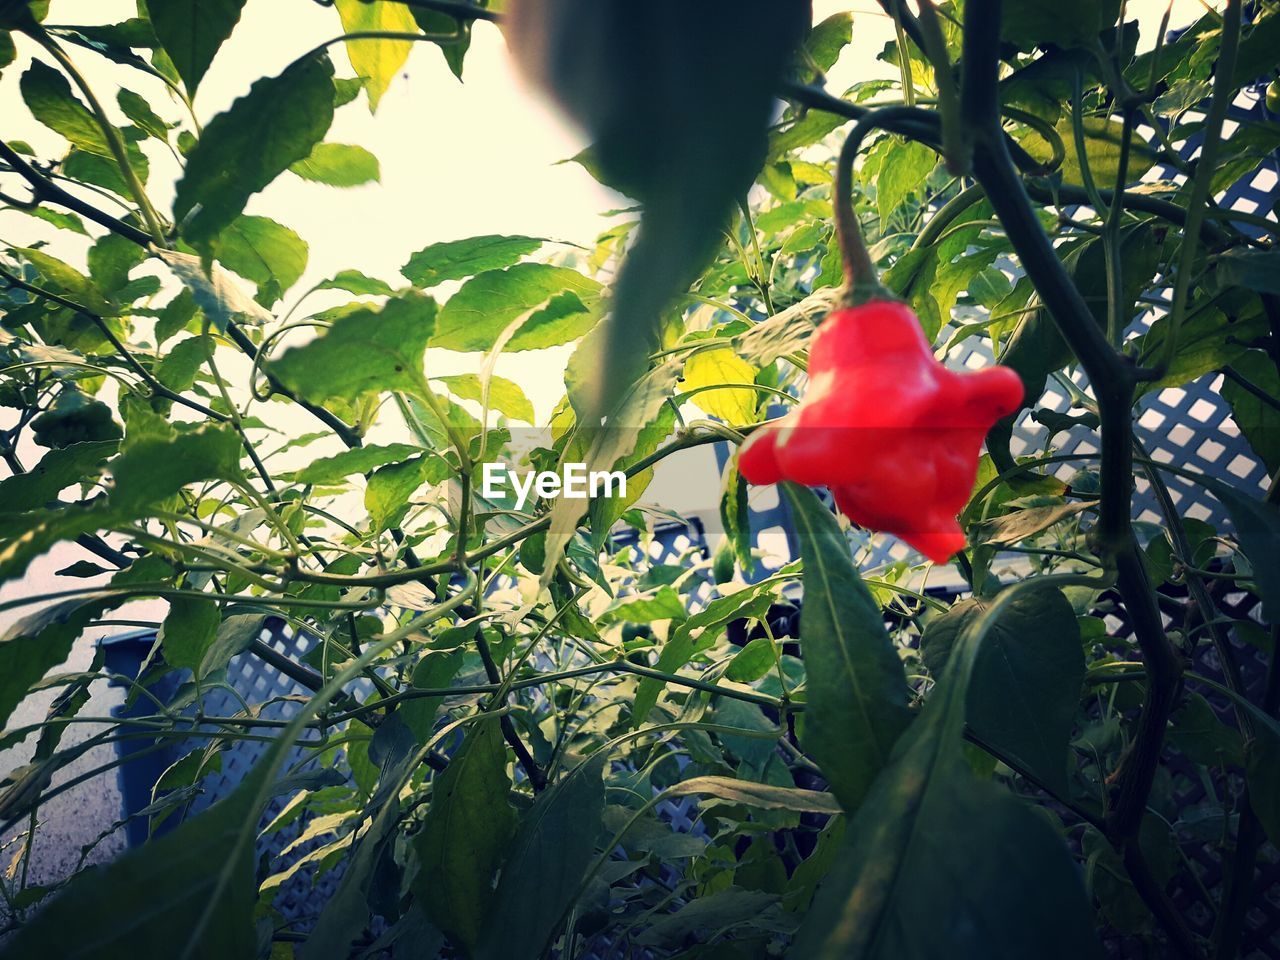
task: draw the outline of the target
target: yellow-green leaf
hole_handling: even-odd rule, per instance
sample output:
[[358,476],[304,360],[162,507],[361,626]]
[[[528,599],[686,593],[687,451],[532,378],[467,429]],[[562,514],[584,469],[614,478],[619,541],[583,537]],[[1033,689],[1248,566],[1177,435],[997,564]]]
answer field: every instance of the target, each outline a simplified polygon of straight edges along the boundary
[[684,373],[685,393],[700,390],[691,400],[701,410],[730,424],[749,424],[758,421],[757,405],[758,394],[755,390],[743,388],[718,388],[725,384],[749,384],[754,382],[757,371],[727,346],[693,354],[685,364]]
[[[1102,117],[1087,117],[1082,120],[1085,153],[1093,179],[1098,186],[1105,189],[1113,187],[1119,172],[1119,162],[1124,127],[1120,122]],[[1065,147],[1065,158],[1060,169],[1065,183],[1083,184],[1082,167],[1075,140],[1073,120],[1068,116],[1059,121],[1055,129]],[[1154,164],[1154,154],[1143,138],[1136,133],[1131,133],[1131,150],[1125,180],[1131,183],[1141,178]],[[1047,161],[1053,154],[1052,148],[1040,133],[1029,133],[1020,144],[1035,157]]]
[[[412,41],[383,39],[359,39],[348,41],[346,45],[349,58],[358,76],[365,79],[371,112],[375,112],[382,97],[397,73],[406,61],[412,46]],[[381,31],[415,33],[419,32],[418,26],[409,8],[400,4],[381,1],[370,3],[359,0],[335,0],[346,33]]]

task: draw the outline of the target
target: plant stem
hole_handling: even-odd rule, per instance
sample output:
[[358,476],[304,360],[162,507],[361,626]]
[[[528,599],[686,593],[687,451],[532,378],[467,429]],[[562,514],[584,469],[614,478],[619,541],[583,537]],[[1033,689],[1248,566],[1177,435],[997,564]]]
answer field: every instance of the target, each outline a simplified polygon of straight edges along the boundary
[[145,248],[150,246],[152,239],[147,233],[128,223],[110,215],[66,191],[40,172],[5,142],[0,140],[0,156],[9,166],[11,170],[24,178],[32,190],[34,198],[39,202],[47,201],[71,210]]
[[853,166],[864,138],[871,130],[885,125],[885,121],[915,114],[915,109],[910,107],[887,107],[864,114],[857,122],[845,141],[838,159],[834,186],[835,196],[834,205],[836,229],[842,252],[845,281],[844,300],[850,306],[876,299],[888,299],[890,295],[882,287],[865,242],[853,203]]
[[151,240],[158,246],[166,246],[164,229],[129,159],[125,145],[119,131],[110,121],[93,91],[68,55],[61,48],[45,31],[39,30],[29,35],[56,59],[84,95],[106,140],[110,150],[151,234]]

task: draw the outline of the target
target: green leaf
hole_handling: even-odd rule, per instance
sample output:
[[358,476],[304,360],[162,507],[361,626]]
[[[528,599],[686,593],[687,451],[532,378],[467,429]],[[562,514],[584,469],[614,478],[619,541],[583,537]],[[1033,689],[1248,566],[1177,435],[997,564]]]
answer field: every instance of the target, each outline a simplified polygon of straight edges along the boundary
[[720,504],[720,513],[725,535],[731,543],[734,556],[744,573],[748,576],[753,571],[755,562],[752,552],[752,536],[747,484],[738,471],[736,458],[731,460],[725,467]]
[[155,34],[190,93],[194,94],[222,44],[229,38],[240,18],[245,0],[148,0],[147,11]]
[[[763,618],[773,604],[777,583],[763,581],[738,591],[715,599],[675,628],[660,652],[655,668],[665,673],[674,673],[687,664],[696,652],[710,648],[729,622],[743,618]],[[664,687],[663,681],[651,677],[640,680],[632,706],[632,725],[637,727],[646,720]]]
[[39,60],[34,60],[20,80],[20,90],[23,98],[35,119],[59,134],[80,150],[108,159],[113,157],[110,146],[104,133],[93,114],[74,94],[69,83],[58,70]]
[[[456,36],[435,41],[451,71],[458,79],[462,79],[464,61],[471,43],[472,20],[467,17],[453,17],[446,13],[437,12],[421,7],[409,7],[417,23],[425,33],[434,35],[451,34]],[[479,7],[491,7],[500,10],[506,0],[473,0]]]
[[28,209],[21,209],[22,212],[46,222],[58,228],[70,231],[88,237],[89,233],[80,217],[74,214],[56,210],[42,206],[38,206]]
[[396,524],[408,508],[410,498],[415,491],[425,483],[438,483],[449,474],[447,462],[433,455],[429,455],[401,463],[394,463],[380,468],[370,476],[366,488],[364,502],[371,519],[374,532],[378,533]]
[[[674,388],[677,366],[670,361],[656,368],[634,386],[607,426],[593,430],[581,430],[560,460],[565,463],[578,462],[584,464],[588,473],[613,469],[614,465],[634,451],[647,427],[656,422]],[[550,510],[550,524],[546,537],[545,567],[542,575],[544,584],[548,583],[564,551],[574,536],[579,522],[590,506],[587,500],[559,497]]]
[[248,94],[235,101],[228,111],[214,118],[206,127],[196,147],[189,154],[184,176],[177,186],[174,208],[176,222],[184,224],[184,235],[194,246],[206,245],[241,215],[250,197],[264,189],[293,163],[306,159],[328,131],[333,117],[333,67],[327,56],[311,56],[290,66],[278,77],[256,80]]
[[833,14],[814,26],[805,43],[806,51],[818,67],[824,71],[829,71],[835,64],[843,50],[853,41],[853,14],[846,12]]
[[[1085,152],[1091,174],[1096,184],[1106,187],[1113,186],[1118,176],[1124,126],[1121,122],[1105,117],[1083,117],[1082,122]],[[1078,185],[1083,184],[1082,162],[1076,146],[1073,119],[1067,115],[1056,124],[1055,130],[1065,146],[1066,154],[1059,171],[1065,182]],[[1128,182],[1136,182],[1155,165],[1155,152],[1137,132],[1131,132],[1130,137],[1130,154],[1126,175]],[[1021,145],[1032,155],[1047,162],[1053,154],[1053,149],[1041,134],[1033,131],[1022,138]]]
[[88,252],[87,259],[92,281],[107,297],[114,298],[129,284],[129,273],[146,259],[147,255],[144,249],[123,237],[113,234],[107,234],[95,242]]
[[885,627],[883,614],[853,566],[850,547],[831,511],[808,489],[788,482],[781,487],[795,524],[804,564],[804,605],[801,612],[800,637],[806,666],[807,684],[803,742],[807,752],[817,761],[833,791],[848,812],[856,811],[911,717],[908,706],[911,696],[901,659]]
[[1001,39],[1028,49],[1047,42],[1061,47],[1088,46],[1096,40],[1100,32],[1113,26],[1119,16],[1120,0],[1083,0],[1072,7],[1070,17],[1064,16],[1062,7],[1051,0],[1021,0],[1006,7],[1001,25]]
[[[532,424],[536,416],[533,407],[518,384],[493,374],[489,379],[488,405],[490,409],[498,411],[513,419]],[[452,394],[462,399],[483,403],[481,380],[475,373],[433,378],[439,382],[444,383]]]
[[774,668],[777,662],[778,656],[774,641],[767,637],[759,637],[752,640],[735,655],[725,672],[725,678],[740,683],[751,683],[762,678]]
[[[365,80],[371,112],[375,112],[389,85],[404,65],[413,46],[412,41],[380,38],[348,40],[346,46],[349,59],[358,76]],[[403,5],[385,0],[336,0],[335,5],[340,15],[344,32],[349,33],[376,31],[384,32],[419,33],[418,27],[411,11]]]
[[[1176,352],[1164,377],[1157,381],[1146,381],[1139,389],[1139,395],[1164,388],[1181,386],[1207,374],[1233,364],[1243,356],[1255,338],[1265,336],[1269,328],[1265,317],[1260,310],[1250,308],[1246,315],[1228,315],[1214,307],[1198,311],[1184,321],[1179,332]],[[1165,315],[1154,321],[1141,341],[1143,356],[1152,358],[1162,356],[1165,342],[1171,327],[1171,316]]]
[[133,91],[123,87],[117,94],[117,101],[123,113],[136,125],[150,136],[167,143],[170,126],[154,112],[146,99]]
[[152,504],[174,494],[187,484],[212,479],[236,479],[240,477],[239,462],[242,451],[239,439],[234,432],[217,425],[208,424],[192,431],[173,435],[149,435],[128,442],[120,456],[111,463],[115,483],[109,500],[114,508],[135,516]]
[[916,141],[900,141],[894,140],[886,153],[876,178],[876,200],[881,220],[888,220],[903,204],[906,199],[921,188],[938,162],[938,156],[932,149]]
[[[1233,418],[1255,452],[1263,460],[1269,474],[1274,475],[1280,468],[1280,410],[1228,377],[1222,384],[1221,395],[1231,406]],[[1280,378],[1275,365],[1267,355],[1260,351],[1250,350],[1238,357],[1231,365],[1232,370],[1271,398],[1280,397]]]
[[[974,665],[967,700],[967,723],[982,742],[996,749],[999,757],[1010,758],[1048,785],[1067,792],[1068,749],[1086,669],[1077,621],[1068,599],[1058,590],[1045,589],[1020,595],[992,627]],[[968,599],[955,604],[945,615],[929,622],[921,642],[921,653],[932,675],[940,677],[959,635],[991,605],[986,600]]]
[[339,289],[358,295],[391,296],[394,292],[390,285],[379,279],[370,277],[356,270],[343,270],[330,279],[323,282],[317,286],[317,290]]
[[964,753],[962,736],[969,680],[985,636],[1023,589],[1020,583],[972,621],[957,639],[945,671],[920,716],[898,741],[888,767],[881,773],[848,826],[843,848],[818,892],[792,948],[793,955],[818,960],[917,960],[944,956],[990,960],[1087,960],[1103,956],[1094,933],[1095,921],[1073,860],[1049,820],[989,782],[976,781]]
[[623,621],[635,623],[649,623],[664,620],[684,620],[687,615],[685,604],[679,593],[670,586],[662,586],[651,596],[629,597],[608,609],[607,616],[610,621]]
[[1089,509],[1097,507],[1095,502],[1089,501],[1051,504],[1016,510],[1003,516],[977,523],[970,528],[970,540],[975,545],[1005,546],[1019,543]]
[[198,313],[198,309],[193,292],[189,289],[184,289],[162,309],[157,319],[155,330],[156,345],[160,346],[178,333],[189,328]]
[[348,450],[334,456],[317,460],[292,475],[292,482],[297,484],[328,485],[339,483],[348,476],[366,473],[385,464],[401,462],[422,453],[422,448],[408,444],[396,443],[385,445],[368,445]]
[[255,806],[262,778],[254,770],[233,793],[204,812],[181,823],[173,831],[132,850],[106,866],[77,874],[62,892],[6,943],[6,955],[17,957],[75,957],[84,960],[113,960],[125,956],[142,960],[166,960],[183,955],[194,960],[223,960],[256,956],[257,940],[252,913],[256,898],[254,843],[243,836],[246,822],[256,823],[261,811]]
[[224,266],[257,285],[259,291],[258,302],[267,308],[273,305],[300,279],[306,268],[309,252],[308,244],[291,229],[268,218],[256,216],[241,216],[219,235],[213,247],[214,255]]
[[[504,867],[494,899],[494,905],[475,953],[476,960],[535,960],[543,956],[566,911],[571,907],[594,854],[603,819],[605,791],[602,777],[607,757],[603,749],[586,760],[540,796],[534,806],[524,815]],[[520,930],[519,938],[510,937],[514,930]]]
[[[732,348],[727,346],[696,352],[686,360],[683,373],[685,392],[705,387],[717,387],[723,384],[753,384],[758,371],[735,353]],[[760,394],[750,389],[714,389],[698,393],[690,401],[711,416],[716,417],[731,425],[747,425],[757,422],[759,416],[757,408]]]
[[431,922],[471,954],[482,934],[493,898],[493,879],[506,856],[516,817],[506,798],[511,786],[507,773],[507,759],[498,718],[486,717],[474,725],[446,769],[433,777],[431,802],[421,830],[412,839],[421,866],[413,887],[417,898]]
[[1171,743],[1192,762],[1216,769],[1225,765],[1243,766],[1245,761],[1242,738],[1238,730],[1229,727],[1220,720],[1208,701],[1199,694],[1191,694],[1172,717],[1168,736]]
[[437,309],[433,300],[416,294],[408,294],[389,301],[381,309],[363,306],[337,319],[326,333],[304,346],[291,348],[271,364],[273,372],[287,385],[304,397],[320,403],[331,397],[355,401],[365,393],[391,391],[418,392],[422,387],[425,348],[436,327]]
[[115,421],[111,408],[101,401],[90,398],[78,390],[67,388],[62,391],[51,406],[31,421],[34,442],[41,446],[58,449],[90,443],[117,441],[122,435],[121,427]]
[[102,292],[93,281],[62,261],[38,249],[32,248],[13,248],[14,252],[30,263],[55,288],[55,292],[62,292],[79,305],[92,312],[103,315],[110,315],[113,311],[111,305]]
[[25,473],[15,474],[0,481],[0,513],[18,513],[38,509],[57,499],[59,492],[68,487],[84,482],[91,482],[101,475],[101,464],[119,448],[119,442],[113,439],[70,444],[51,451]]
[[178,342],[169,348],[154,369],[154,376],[168,388],[177,392],[184,392],[193,386],[201,368],[209,360],[209,343],[204,337],[191,337]]
[[178,598],[170,601],[169,613],[161,627],[159,637],[165,661],[173,667],[195,671],[199,667],[206,652],[213,643],[222,622],[221,610],[216,602],[190,598]]
[[380,181],[381,172],[380,164],[376,156],[360,146],[334,143],[318,143],[306,159],[293,163],[288,169],[302,179],[340,188],[349,188]]
[[[573,270],[545,264],[523,263],[506,269],[485,272],[468,281],[441,309],[432,346],[458,351],[488,351],[507,327],[521,315],[533,312],[559,295],[568,292],[578,297],[582,304],[589,306],[598,298],[601,284]],[[541,348],[569,342],[582,336],[598,318],[591,311],[578,310],[542,319],[535,315],[510,339],[505,348],[507,352]]]
[[1263,616],[1268,623],[1275,624],[1280,623],[1280,508],[1272,503],[1251,497],[1222,482],[1206,477],[1197,477],[1225,506],[1235,528],[1235,536],[1253,568],[1256,589],[1263,602]]
[[811,813],[835,815],[842,813],[841,805],[831,793],[786,787],[719,776],[699,776],[675,784],[663,792],[669,796],[698,796],[711,797],[724,802],[767,810],[785,810],[798,813]]
[[504,268],[519,262],[523,257],[536,251],[544,244],[543,240],[531,237],[487,235],[463,240],[444,242],[431,245],[413,255],[400,272],[417,286],[427,289],[446,281],[464,279],[484,272]]
[[199,677],[206,677],[225,669],[232,658],[242,652],[255,640],[261,636],[266,616],[262,614],[237,614],[228,617],[218,625],[200,658],[196,672]]

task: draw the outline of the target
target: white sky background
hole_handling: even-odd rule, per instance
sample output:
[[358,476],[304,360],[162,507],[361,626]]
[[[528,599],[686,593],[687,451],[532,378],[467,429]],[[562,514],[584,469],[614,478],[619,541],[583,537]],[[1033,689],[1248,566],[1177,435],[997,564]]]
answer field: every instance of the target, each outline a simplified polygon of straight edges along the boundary
[[[453,77],[435,45],[416,44],[405,68],[372,118],[362,100],[338,111],[329,141],[362,144],[380,158],[382,183],[343,191],[285,175],[249,203],[249,213],[272,217],[296,230],[310,245],[309,267],[292,298],[342,269],[354,268],[401,286],[399,270],[413,252],[429,244],[489,233],[528,234],[588,245],[612,222],[602,215],[622,204],[576,164],[559,164],[585,146],[581,137],[514,76],[500,32],[491,24],[477,22],[462,84]],[[335,11],[306,0],[248,0],[240,23],[201,85],[195,107],[204,122],[223,110],[258,77],[276,74],[306,50],[342,32]],[[831,89],[839,93],[857,80],[898,74],[876,58],[894,32],[874,0],[814,0],[816,20],[847,9],[854,12],[854,40],[828,78]],[[116,120],[115,89],[121,83],[145,95],[166,119],[177,120],[182,114],[160,83],[73,45],[67,48]],[[497,372],[522,384],[543,422],[562,393],[567,348],[502,357]],[[695,482],[689,482],[694,455],[660,474],[644,499],[687,513],[715,511],[719,484],[703,450]],[[29,45],[19,48],[20,59],[0,76],[0,137],[28,140],[42,157],[59,157],[66,147],[62,139],[30,119],[17,90]],[[52,254],[82,267],[87,240],[13,211],[0,211],[0,240],[18,245],[47,239]],[[53,0],[49,23],[110,23],[135,14],[134,0]],[[66,551],[36,564],[26,582],[0,587],[0,598],[67,585],[50,574],[70,561]],[[158,208],[171,209],[173,187],[163,176],[176,166],[155,141],[147,141],[154,175],[148,189]],[[1141,20],[1144,47],[1150,47],[1165,7],[1163,0],[1129,0],[1127,17]],[[427,360],[431,376],[476,368],[479,359],[431,352]],[[317,429],[306,413],[273,405],[273,421],[295,434]],[[1204,10],[1201,0],[1174,0],[1173,27],[1190,23]],[[345,294],[332,291],[307,301],[316,310],[348,300]],[[304,460],[338,451],[319,444],[302,453]],[[3,189],[25,196],[17,177],[5,176]],[[29,447],[21,453],[28,464],[35,462],[43,451]],[[341,46],[334,49],[340,72],[349,76]]]

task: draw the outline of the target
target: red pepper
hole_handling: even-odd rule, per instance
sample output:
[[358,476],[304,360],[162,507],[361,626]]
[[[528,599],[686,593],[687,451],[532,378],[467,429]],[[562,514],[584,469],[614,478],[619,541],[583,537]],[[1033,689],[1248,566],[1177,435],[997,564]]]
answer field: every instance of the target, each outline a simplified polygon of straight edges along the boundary
[[811,343],[808,391],[799,406],[781,421],[757,431],[741,449],[739,471],[752,484],[769,484],[784,480],[830,487],[840,510],[855,524],[896,534],[934,562],[945,562],[967,543],[956,518],[972,493],[982,441],[996,421],[1020,408],[1023,397],[1022,380],[1009,368],[996,366],[976,372],[954,373],[935,359],[915,314],[903,303],[877,300],[837,310],[826,319]]

